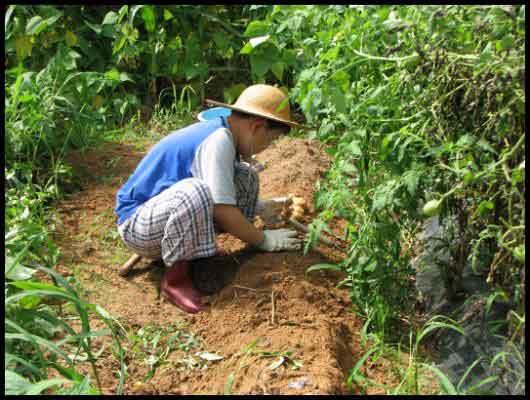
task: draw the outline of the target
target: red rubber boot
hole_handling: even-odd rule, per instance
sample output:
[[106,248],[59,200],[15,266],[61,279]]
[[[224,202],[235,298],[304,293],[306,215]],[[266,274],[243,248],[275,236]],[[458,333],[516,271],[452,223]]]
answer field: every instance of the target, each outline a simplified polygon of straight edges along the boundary
[[189,265],[187,261],[181,261],[169,268],[165,272],[161,282],[161,295],[177,307],[189,313],[196,313],[203,310],[201,306],[200,295],[198,291],[194,288],[191,280],[188,275],[188,271]]

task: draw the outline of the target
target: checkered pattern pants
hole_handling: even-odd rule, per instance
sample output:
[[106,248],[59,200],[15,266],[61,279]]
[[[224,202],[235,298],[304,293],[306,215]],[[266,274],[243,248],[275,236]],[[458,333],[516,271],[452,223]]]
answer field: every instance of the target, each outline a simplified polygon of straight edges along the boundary
[[[211,193],[207,185],[201,180],[194,178],[188,178],[176,183],[148,201],[138,208],[134,214],[118,227],[120,235],[127,246],[134,252],[147,258],[162,259],[165,265],[169,267],[181,260],[190,260],[212,256],[216,254],[215,234],[213,215],[214,205]],[[237,206],[249,221],[253,221],[259,192],[259,180],[257,172],[246,163],[238,163],[235,169],[234,179],[236,190]]]

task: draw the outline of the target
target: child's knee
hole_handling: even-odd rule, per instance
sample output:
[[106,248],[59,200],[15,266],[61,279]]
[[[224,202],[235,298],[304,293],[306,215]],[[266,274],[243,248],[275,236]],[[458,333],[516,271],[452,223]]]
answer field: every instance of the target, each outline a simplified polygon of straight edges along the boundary
[[208,207],[213,207],[214,204],[212,195],[210,190],[207,184],[203,181],[199,179],[195,178],[189,178],[178,182],[182,185],[187,185],[185,190],[188,195],[193,198],[200,199],[200,202]]

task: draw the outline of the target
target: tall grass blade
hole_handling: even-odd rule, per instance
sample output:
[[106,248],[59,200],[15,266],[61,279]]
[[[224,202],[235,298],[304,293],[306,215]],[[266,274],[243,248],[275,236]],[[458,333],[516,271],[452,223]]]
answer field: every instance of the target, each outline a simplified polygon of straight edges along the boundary
[[439,380],[441,387],[445,394],[453,395],[457,395],[458,393],[457,389],[454,386],[446,375],[436,367],[432,365],[426,364],[420,364],[434,372],[437,376]]

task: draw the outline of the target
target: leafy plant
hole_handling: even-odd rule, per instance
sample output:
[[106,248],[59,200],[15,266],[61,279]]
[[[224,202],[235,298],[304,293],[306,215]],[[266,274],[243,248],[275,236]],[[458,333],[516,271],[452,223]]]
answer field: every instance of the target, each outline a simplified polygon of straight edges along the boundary
[[[484,277],[491,286],[501,287],[513,296],[519,310],[524,296],[522,269],[524,233],[524,107],[523,82],[524,6],[489,7],[481,6],[275,6],[264,21],[254,21],[247,26],[247,35],[260,39],[243,46],[242,53],[266,52],[266,45],[280,43],[282,51],[278,57],[296,83],[290,97],[299,103],[310,124],[318,125],[317,137],[330,145],[328,152],[334,157],[333,164],[320,186],[314,202],[322,209],[319,222],[314,224],[307,243],[315,243],[315,237],[336,215],[348,221],[349,256],[340,266],[351,275],[352,298],[362,310],[365,301],[382,310],[378,329],[392,329],[385,315],[392,321],[407,304],[408,277],[414,273],[410,265],[414,249],[402,247],[404,237],[426,218],[422,210],[446,220],[452,214],[458,220],[455,241],[450,248],[452,260],[446,274],[448,289],[453,296],[458,290],[464,264],[471,260],[480,271],[489,270]],[[297,54],[299,63],[290,64],[281,55],[289,51]],[[508,262],[510,271],[497,267]],[[471,253],[468,247],[470,241],[476,245]]]
[[[5,312],[5,366],[6,394],[39,394],[54,387],[56,393],[75,394],[94,394],[102,391],[98,372],[95,364],[103,348],[97,353],[93,352],[92,339],[110,334],[119,350],[122,372],[124,368],[123,353],[115,320],[101,307],[86,302],[79,298],[76,290],[60,275],[48,268],[37,265],[30,266],[19,263],[30,246],[28,246],[15,258],[7,257],[5,276],[6,283]],[[90,362],[98,390],[92,386],[89,377],[81,375],[77,370],[76,365],[80,360]],[[74,310],[73,316],[81,322],[81,328],[78,332],[66,321],[62,307]],[[97,331],[90,329],[90,315],[95,316],[104,322],[109,329]],[[48,274],[56,284],[37,282],[31,279],[37,271]],[[54,300],[60,302],[61,308],[58,313],[50,304]],[[49,369],[54,369],[62,378],[49,377]],[[118,391],[121,394],[124,377],[122,373]]]
[[136,333],[129,336],[129,341],[131,346],[131,350],[149,367],[149,371],[143,379],[144,382],[150,379],[155,373],[157,368],[165,364],[169,354],[178,349],[188,352],[193,349],[200,347],[200,340],[190,333],[183,330],[187,325],[181,322],[177,322],[166,326],[148,325],[139,329]]

